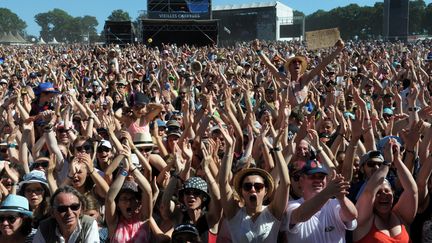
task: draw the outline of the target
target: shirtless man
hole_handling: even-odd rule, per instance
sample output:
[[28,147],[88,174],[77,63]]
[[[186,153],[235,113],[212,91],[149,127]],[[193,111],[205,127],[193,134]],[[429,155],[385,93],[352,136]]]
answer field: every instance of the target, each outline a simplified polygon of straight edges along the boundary
[[306,57],[299,55],[290,58],[285,62],[284,67],[286,74],[279,72],[278,70],[264,54],[261,49],[260,50],[261,46],[259,40],[255,40],[252,45],[252,46],[257,53],[260,59],[269,69],[273,76],[277,79],[282,82],[281,86],[285,87],[289,87],[290,92],[290,102],[293,107],[300,105],[304,102],[307,97],[309,88],[309,84],[311,80],[323,70],[327,65],[333,61],[336,57],[343,49],[345,44],[342,40],[338,40],[335,45],[336,49],[329,55],[324,58],[319,65],[309,72],[305,73],[307,66],[307,62]]

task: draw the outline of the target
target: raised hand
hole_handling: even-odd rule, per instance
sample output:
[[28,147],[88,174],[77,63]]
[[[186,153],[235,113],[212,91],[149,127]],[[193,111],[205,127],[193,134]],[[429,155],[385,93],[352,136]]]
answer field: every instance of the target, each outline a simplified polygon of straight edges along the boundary
[[350,187],[350,183],[344,179],[344,177],[340,174],[336,174],[336,176],[330,181],[329,182],[324,190],[327,194],[329,198],[334,197],[338,199],[342,199],[349,193],[348,191]]

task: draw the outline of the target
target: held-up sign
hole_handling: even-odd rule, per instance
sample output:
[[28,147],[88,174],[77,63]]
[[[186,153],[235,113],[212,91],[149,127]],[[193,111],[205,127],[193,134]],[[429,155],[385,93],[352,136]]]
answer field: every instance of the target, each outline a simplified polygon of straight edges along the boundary
[[335,44],[340,38],[340,33],[338,29],[339,28],[334,28],[330,29],[326,29],[314,31],[305,32],[307,44],[307,49],[310,50],[314,50],[318,49],[323,48],[333,47]]

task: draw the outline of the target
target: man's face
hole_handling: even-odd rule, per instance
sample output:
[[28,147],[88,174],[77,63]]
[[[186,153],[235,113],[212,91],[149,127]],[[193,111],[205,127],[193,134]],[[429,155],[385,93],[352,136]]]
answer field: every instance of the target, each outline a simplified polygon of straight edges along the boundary
[[303,174],[300,178],[300,184],[304,194],[306,197],[307,195],[311,196],[315,195],[320,192],[324,189],[327,183],[326,182],[326,175],[322,173],[316,173],[311,175]]
[[58,224],[68,229],[75,229],[78,224],[79,217],[81,214],[81,205],[78,197],[71,193],[66,193],[62,192],[57,195],[54,202],[53,209],[53,215],[56,220]]

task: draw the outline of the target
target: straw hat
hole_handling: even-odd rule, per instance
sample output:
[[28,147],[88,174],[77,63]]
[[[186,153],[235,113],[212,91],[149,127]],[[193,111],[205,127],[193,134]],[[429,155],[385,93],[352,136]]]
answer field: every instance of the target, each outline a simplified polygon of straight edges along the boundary
[[289,69],[289,67],[292,61],[297,60],[301,61],[301,73],[304,73],[306,70],[307,66],[307,62],[306,57],[305,57],[301,55],[296,55],[288,59],[284,65],[285,71],[288,71]]

